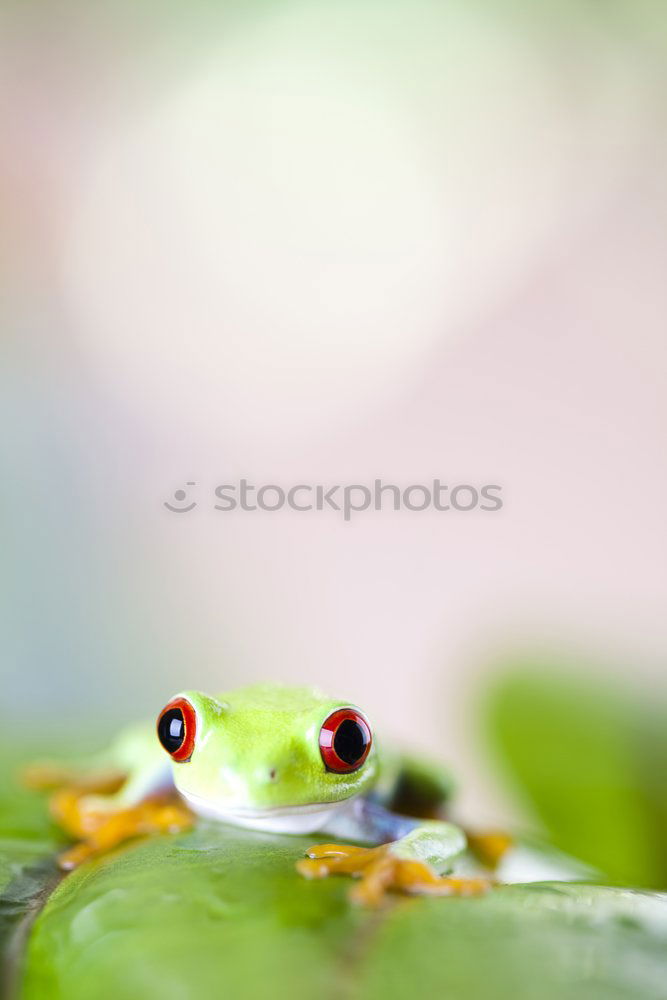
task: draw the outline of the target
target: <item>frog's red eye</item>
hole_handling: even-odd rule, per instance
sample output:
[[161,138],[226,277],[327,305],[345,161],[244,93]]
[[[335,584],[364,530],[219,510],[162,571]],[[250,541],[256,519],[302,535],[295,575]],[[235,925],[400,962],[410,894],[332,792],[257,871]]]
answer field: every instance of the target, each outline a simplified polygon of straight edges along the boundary
[[350,708],[335,710],[323,723],[319,738],[320,751],[327,770],[337,773],[350,773],[360,768],[366,759],[371,748],[372,736],[369,724],[358,710]]
[[196,718],[194,708],[185,698],[175,698],[162,711],[157,722],[157,732],[159,741],[163,747],[170,755],[175,762],[187,762],[192,755],[194,749],[196,729]]

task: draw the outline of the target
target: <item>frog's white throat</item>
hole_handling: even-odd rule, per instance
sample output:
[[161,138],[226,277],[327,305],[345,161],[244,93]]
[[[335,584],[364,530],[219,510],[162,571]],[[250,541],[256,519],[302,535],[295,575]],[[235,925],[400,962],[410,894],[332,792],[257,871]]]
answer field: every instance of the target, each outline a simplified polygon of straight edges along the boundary
[[333,803],[317,803],[301,805],[259,808],[240,807],[234,808],[221,807],[207,799],[179,789],[180,793],[194,812],[201,816],[237,826],[266,832],[296,834],[308,834],[331,828],[332,820],[345,810],[349,809],[351,799]]

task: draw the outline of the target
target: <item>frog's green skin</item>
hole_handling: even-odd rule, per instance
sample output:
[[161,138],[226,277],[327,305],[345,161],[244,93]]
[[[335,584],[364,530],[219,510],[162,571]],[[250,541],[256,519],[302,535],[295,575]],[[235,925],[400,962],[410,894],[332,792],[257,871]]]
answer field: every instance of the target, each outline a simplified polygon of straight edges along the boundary
[[174,763],[157,740],[154,724],[134,728],[122,734],[106,759],[129,775],[118,795],[106,798],[105,808],[132,806],[160,788],[172,784],[198,815],[241,826],[279,833],[303,833],[326,832],[339,837],[369,843],[393,842],[392,851],[402,858],[427,861],[440,873],[451,870],[452,861],[466,849],[464,832],[448,822],[414,820],[388,811],[396,786],[408,784],[408,799],[420,792],[435,804],[446,797],[450,785],[440,771],[414,760],[390,759],[382,768],[375,736],[368,756],[359,770],[341,775],[326,770],[319,749],[319,734],[323,722],[334,710],[351,706],[349,702],[329,699],[313,689],[262,684],[211,697],[196,691],[183,691],[177,696],[188,699],[196,713],[195,747],[189,762]]

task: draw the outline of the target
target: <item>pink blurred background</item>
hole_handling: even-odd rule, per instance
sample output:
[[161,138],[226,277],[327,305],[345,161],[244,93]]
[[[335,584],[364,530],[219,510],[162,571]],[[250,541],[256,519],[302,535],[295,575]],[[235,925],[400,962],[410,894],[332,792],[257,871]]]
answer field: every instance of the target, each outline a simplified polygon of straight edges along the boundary
[[[3,297],[2,432],[4,521],[2,622],[7,706],[29,725],[54,712],[63,724],[152,713],[182,686],[221,690],[255,678],[312,682],[361,704],[380,728],[449,759],[463,775],[463,809],[495,818],[503,809],[477,751],[470,704],[499,659],[515,650],[573,651],[650,689],[665,682],[667,571],[665,496],[667,181],[665,15],[651,3],[372,3],[112,5],[9,3],[0,13],[0,173]],[[161,505],[190,479],[201,492],[244,476],[258,483],[482,482],[503,484],[504,507],[499,513],[366,512],[346,523],[334,513],[220,514],[203,505],[181,517]]]

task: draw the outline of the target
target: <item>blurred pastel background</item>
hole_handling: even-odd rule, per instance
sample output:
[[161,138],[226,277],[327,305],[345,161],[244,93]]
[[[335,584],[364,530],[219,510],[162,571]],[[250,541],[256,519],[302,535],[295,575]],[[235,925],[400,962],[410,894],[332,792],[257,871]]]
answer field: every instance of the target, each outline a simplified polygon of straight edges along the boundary
[[[646,696],[665,687],[667,574],[665,424],[667,413],[667,21],[664,5],[641,0],[586,2],[386,2],[50,3],[5,1],[0,12],[1,432],[3,519],[1,629],[5,713],[31,727],[46,718],[66,728],[154,713],[183,686],[221,690],[255,678],[315,683],[364,706],[378,727],[452,762],[462,778],[462,810],[492,819],[508,808],[480,760],[468,708],[502,657],[565,650],[603,678],[631,680]],[[189,479],[204,491],[244,476],[258,483],[470,482],[503,484],[504,507],[499,513],[364,513],[346,524],[337,514],[222,514],[204,506],[178,517],[161,506]]]

